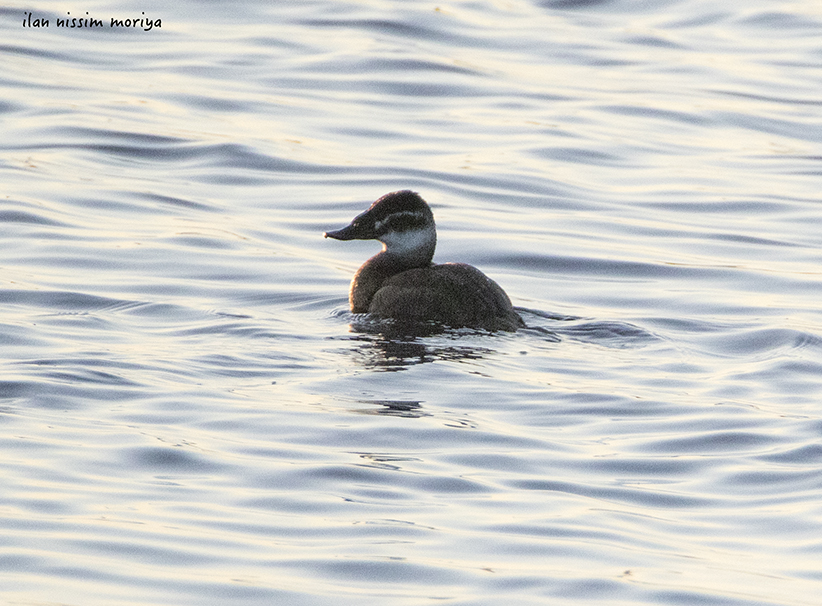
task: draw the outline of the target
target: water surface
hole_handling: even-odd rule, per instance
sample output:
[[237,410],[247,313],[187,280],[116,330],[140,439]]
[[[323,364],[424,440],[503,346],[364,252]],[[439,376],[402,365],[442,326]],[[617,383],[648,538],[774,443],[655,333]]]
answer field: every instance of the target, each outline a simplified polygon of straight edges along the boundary
[[[822,590],[822,408],[822,215],[820,207],[822,13],[813,2],[587,1],[326,2],[114,5],[12,4],[2,10],[0,265],[0,452],[2,456],[0,596],[10,604],[416,604],[815,605]],[[347,308],[348,281],[376,243],[323,241],[322,231],[343,226],[378,196],[405,187],[431,202],[440,229],[437,260],[474,263],[504,287],[530,327],[513,334],[462,330],[418,337],[359,331]],[[75,11],[102,19],[102,28],[59,28],[55,20]],[[162,22],[150,30],[107,27],[131,15]],[[52,23],[47,29],[22,26],[26,12]]]

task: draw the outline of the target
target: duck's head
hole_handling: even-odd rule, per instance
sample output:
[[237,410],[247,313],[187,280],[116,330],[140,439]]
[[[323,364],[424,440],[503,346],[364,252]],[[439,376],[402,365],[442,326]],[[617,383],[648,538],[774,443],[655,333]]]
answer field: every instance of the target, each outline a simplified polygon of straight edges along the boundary
[[407,190],[403,190],[384,195],[372,204],[367,210],[356,217],[348,226],[336,231],[325,232],[323,237],[341,240],[364,240],[375,239],[383,244],[384,253],[400,259],[406,264],[416,266],[426,265],[431,262],[436,244],[436,229],[432,211],[426,202],[417,193]]

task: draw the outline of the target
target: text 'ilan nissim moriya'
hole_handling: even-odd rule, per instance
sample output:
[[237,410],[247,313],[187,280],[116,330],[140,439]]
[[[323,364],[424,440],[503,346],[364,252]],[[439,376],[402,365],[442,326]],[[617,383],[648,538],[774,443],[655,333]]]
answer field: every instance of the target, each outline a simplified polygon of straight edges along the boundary
[[[143,17],[120,19],[111,16],[109,28],[141,28],[145,31],[149,31],[154,28],[162,28],[162,23],[160,18],[154,20],[144,17],[145,13],[141,12]],[[70,17],[71,13],[67,12],[68,17],[55,19],[57,27],[74,28],[100,28],[104,27],[104,21],[90,17]],[[51,20],[46,18],[35,18],[31,12],[27,12],[24,17],[23,22],[23,27],[41,28],[42,27],[50,27]],[[89,15],[88,11],[84,14]]]

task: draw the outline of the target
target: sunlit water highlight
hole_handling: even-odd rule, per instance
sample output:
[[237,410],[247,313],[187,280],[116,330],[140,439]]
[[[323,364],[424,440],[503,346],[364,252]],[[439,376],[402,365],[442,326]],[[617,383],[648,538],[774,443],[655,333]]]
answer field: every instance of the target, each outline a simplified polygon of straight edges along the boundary
[[[812,2],[671,0],[652,7],[627,1],[338,2],[108,5],[45,2],[1,8],[0,163],[5,189],[0,207],[0,451],[2,455],[0,597],[9,604],[400,604],[816,605],[822,589],[822,277],[822,215],[820,208],[822,11]],[[438,260],[475,264],[505,287],[529,327],[511,335],[463,330],[412,338],[361,329],[346,308],[347,281],[376,245],[323,241],[322,231],[341,227],[379,195],[404,187],[418,191],[432,204],[439,226]],[[139,16],[163,21],[150,30],[56,28],[56,19],[69,11],[101,18]],[[49,28],[22,27],[25,12],[53,21]]]

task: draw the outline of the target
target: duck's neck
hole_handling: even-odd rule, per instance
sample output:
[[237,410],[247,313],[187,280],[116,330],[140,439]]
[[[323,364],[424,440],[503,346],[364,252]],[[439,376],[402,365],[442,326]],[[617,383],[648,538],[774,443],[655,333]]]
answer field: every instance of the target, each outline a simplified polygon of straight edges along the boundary
[[392,276],[410,269],[430,266],[432,254],[425,259],[419,258],[410,260],[393,254],[386,250],[385,250],[366,261],[359,269],[352,280],[349,298],[352,313],[366,313],[375,294],[382,286],[385,281]]
[[352,281],[349,300],[352,313],[366,313],[375,294],[382,286],[385,280],[396,274],[411,269],[431,266],[436,244],[436,230],[432,221],[431,224],[417,229],[384,232],[378,238],[383,245],[382,251],[364,263],[357,272]]

